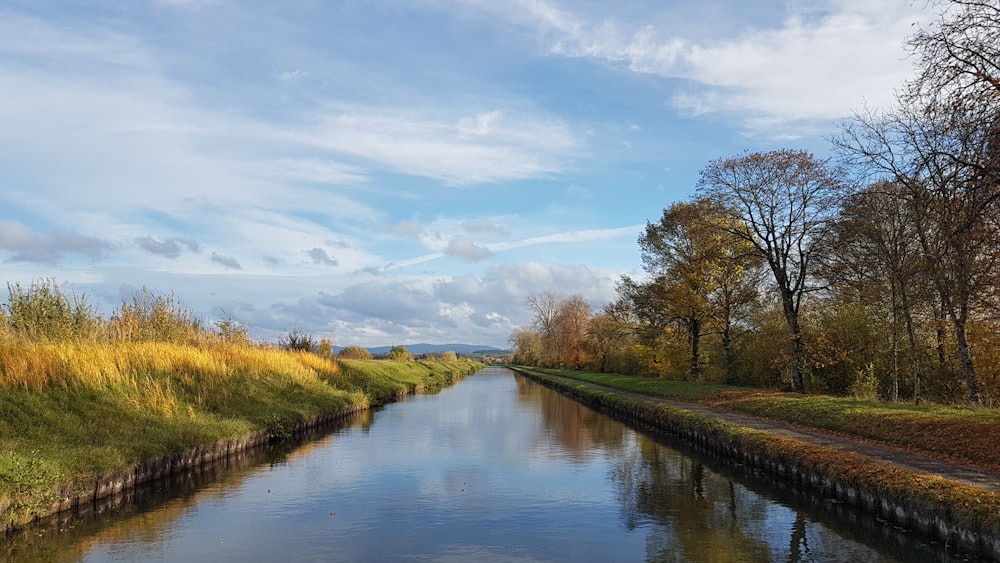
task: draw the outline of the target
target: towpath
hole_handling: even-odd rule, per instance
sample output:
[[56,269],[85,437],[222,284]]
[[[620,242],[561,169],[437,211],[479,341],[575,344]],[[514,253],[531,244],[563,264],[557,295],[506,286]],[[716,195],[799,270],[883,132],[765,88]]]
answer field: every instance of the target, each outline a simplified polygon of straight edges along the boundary
[[922,472],[994,492],[1000,492],[1000,473],[994,472],[930,457],[882,443],[846,437],[818,430],[804,428],[777,421],[746,415],[708,406],[630,392],[569,378],[546,374],[533,374],[572,385],[613,392],[623,396],[683,409],[706,416],[720,419],[742,427],[746,427],[837,450],[855,453],[880,462],[891,464],[914,471]]

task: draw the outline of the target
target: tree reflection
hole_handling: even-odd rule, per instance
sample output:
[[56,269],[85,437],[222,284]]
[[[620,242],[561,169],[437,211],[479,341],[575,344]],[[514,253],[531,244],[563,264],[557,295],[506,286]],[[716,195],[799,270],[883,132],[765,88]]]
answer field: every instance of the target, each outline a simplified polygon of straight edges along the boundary
[[803,512],[777,504],[771,499],[711,470],[699,459],[686,456],[645,436],[636,434],[631,445],[626,441],[611,474],[620,501],[622,522],[628,530],[646,530],[647,561],[811,561],[828,559],[878,561],[887,559],[882,553],[866,545],[846,542],[832,530],[809,519]]
[[595,453],[604,450],[615,452],[621,449],[628,430],[623,424],[596,412],[576,401],[568,400],[557,392],[523,378],[517,378],[517,398],[523,404],[529,405],[540,414],[547,433],[553,442],[560,444],[574,461],[581,462],[589,460]]

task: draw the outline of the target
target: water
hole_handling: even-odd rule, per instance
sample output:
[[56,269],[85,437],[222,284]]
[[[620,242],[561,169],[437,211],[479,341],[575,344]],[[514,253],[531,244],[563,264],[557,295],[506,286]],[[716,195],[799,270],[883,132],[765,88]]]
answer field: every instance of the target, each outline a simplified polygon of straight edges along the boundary
[[139,502],[108,510],[104,516],[85,515],[68,524],[30,530],[0,545],[0,556],[19,561],[464,561],[952,561],[944,548],[878,522],[872,517],[737,470],[684,449],[680,444],[665,445],[502,368],[489,368],[435,395],[421,395],[360,416],[347,425],[296,447],[266,451],[138,492]]

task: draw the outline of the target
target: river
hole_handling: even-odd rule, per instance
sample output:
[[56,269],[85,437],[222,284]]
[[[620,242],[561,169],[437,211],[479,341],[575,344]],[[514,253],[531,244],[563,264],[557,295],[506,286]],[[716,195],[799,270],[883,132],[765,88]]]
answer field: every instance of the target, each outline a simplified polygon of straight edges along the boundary
[[952,561],[945,548],[880,522],[873,517],[687,450],[683,445],[644,435],[504,368],[490,367],[439,393],[419,395],[361,415],[302,443],[262,451],[137,491],[128,501],[17,534],[0,545],[0,556],[19,561],[437,561],[441,562],[496,561]]

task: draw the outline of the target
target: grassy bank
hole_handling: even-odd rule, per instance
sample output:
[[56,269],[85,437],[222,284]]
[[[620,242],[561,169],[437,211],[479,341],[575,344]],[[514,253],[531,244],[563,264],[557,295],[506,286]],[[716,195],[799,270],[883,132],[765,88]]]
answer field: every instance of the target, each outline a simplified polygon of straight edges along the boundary
[[[792,480],[822,488],[825,496],[858,505],[896,524],[957,545],[964,550],[991,558],[1000,557],[1000,494],[878,462],[854,453],[835,450],[732,424],[717,418],[620,394],[613,390],[598,390],[569,382],[544,378],[546,374],[563,375],[628,391],[712,404],[747,401],[752,391],[683,382],[671,382],[598,374],[517,368],[523,372],[540,375],[544,381],[583,402],[616,414],[646,427],[678,435],[753,468],[767,470]],[[800,397],[806,403],[815,398],[818,411],[832,409],[823,397]],[[864,418],[870,420],[869,404],[863,403],[857,406]],[[785,397],[779,394],[770,406],[775,409],[783,406]],[[749,402],[756,408],[767,403],[766,395]],[[807,408],[801,408],[789,417],[797,420]],[[944,408],[945,417],[962,417]],[[980,412],[974,411],[969,414],[978,422]],[[925,407],[933,414],[935,407]],[[851,418],[850,411],[841,416]]]
[[877,441],[943,459],[994,471],[1000,470],[1000,411],[994,409],[878,402],[816,395],[806,395],[686,381],[673,381],[609,374],[532,368],[533,371],[558,375],[626,391],[714,406],[738,412]]
[[0,342],[0,512],[5,524],[16,522],[51,505],[58,498],[58,486],[92,481],[96,476],[126,470],[143,461],[263,430],[275,438],[285,437],[298,422],[317,416],[385,401],[416,388],[443,385],[476,371],[481,365],[468,361],[434,362],[340,361],[310,353],[248,344],[207,341],[200,344],[161,342],[38,342],[12,340]]

